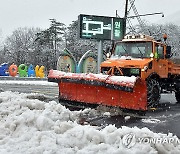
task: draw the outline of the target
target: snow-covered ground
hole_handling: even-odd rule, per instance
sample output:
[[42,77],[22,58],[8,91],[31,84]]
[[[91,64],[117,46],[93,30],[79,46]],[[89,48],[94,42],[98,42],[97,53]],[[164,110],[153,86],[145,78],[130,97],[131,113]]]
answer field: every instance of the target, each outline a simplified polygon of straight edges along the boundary
[[[116,128],[113,124],[102,128],[96,126],[84,125],[79,125],[79,116],[92,112],[94,110],[88,109],[81,111],[71,111],[55,101],[45,102],[35,99],[30,99],[39,94],[26,94],[15,92],[6,91],[0,93],[0,153],[3,154],[64,154],[72,154],[76,153],[81,154],[92,154],[96,153],[109,154],[109,153],[116,154],[122,153],[123,154],[140,154],[149,153],[153,154],[160,153],[164,154],[169,153],[173,153],[175,154],[180,153],[180,144],[178,138],[172,134],[162,134],[153,132],[146,128],[141,129],[137,127],[131,128],[124,126],[120,128]],[[150,142],[150,139],[158,139],[157,142]],[[165,141],[162,143],[158,140]],[[127,120],[131,117],[128,117]]]

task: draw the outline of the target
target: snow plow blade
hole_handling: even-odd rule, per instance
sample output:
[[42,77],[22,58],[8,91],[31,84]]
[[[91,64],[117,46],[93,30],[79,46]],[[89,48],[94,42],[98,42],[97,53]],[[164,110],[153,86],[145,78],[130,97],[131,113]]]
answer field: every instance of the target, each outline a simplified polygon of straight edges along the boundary
[[67,73],[55,70],[51,70],[49,71],[48,80],[50,82],[57,82],[59,87],[59,99],[62,100],[66,101],[66,103],[73,102],[89,104],[110,106],[123,108],[124,109],[130,109],[134,110],[143,111],[147,110],[147,97],[146,82],[136,77],[114,76],[105,75],[99,74],[91,74],[80,73],[82,74],[74,73]]

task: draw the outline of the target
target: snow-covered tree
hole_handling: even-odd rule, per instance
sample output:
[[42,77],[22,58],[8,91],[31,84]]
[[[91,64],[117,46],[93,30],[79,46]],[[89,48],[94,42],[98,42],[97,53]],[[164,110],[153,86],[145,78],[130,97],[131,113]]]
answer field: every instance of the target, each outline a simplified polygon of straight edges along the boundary
[[55,70],[57,61],[59,54],[59,50],[62,50],[61,46],[64,46],[65,48],[66,28],[65,24],[58,22],[54,19],[50,19],[51,24],[49,28],[38,33],[35,41],[36,45],[38,51],[43,53],[45,61],[46,61],[46,65],[47,69],[54,68]]
[[175,57],[177,56],[180,57],[180,50],[179,52],[180,46],[180,26],[175,25],[171,23],[163,25],[153,25],[155,24],[147,26],[148,29],[151,36],[152,35],[155,39],[160,40],[164,41],[163,40],[163,34],[167,34],[168,38],[167,40],[167,44],[171,46],[172,47],[172,51]]
[[7,38],[5,42],[4,49],[5,55],[8,59],[6,60],[10,63],[14,62],[15,63],[18,65],[24,63],[31,63],[31,61],[34,57],[33,53],[34,47],[34,41],[36,37],[36,33],[41,30],[38,28],[30,28],[24,27],[26,28],[19,28],[13,31],[12,35],[8,37]]
[[4,62],[4,58],[3,53],[4,55],[3,51],[3,47],[2,38],[2,32],[0,28],[0,64]]

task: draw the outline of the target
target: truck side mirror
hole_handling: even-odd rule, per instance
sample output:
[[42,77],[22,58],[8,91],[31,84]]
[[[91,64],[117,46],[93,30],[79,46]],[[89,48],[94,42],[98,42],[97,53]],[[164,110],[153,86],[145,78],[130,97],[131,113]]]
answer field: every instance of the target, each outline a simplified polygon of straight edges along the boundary
[[105,51],[105,54],[107,58],[110,58],[112,54],[111,49],[112,48],[108,46]]
[[108,46],[105,51],[106,54],[110,52],[110,46]]
[[171,50],[171,46],[167,46],[166,49],[166,53],[165,57],[167,58],[171,58],[172,56]]
[[111,46],[109,46],[107,47],[105,53],[106,51],[106,57],[109,58],[110,58],[113,53],[113,50],[115,45],[115,41],[113,39],[112,42]]

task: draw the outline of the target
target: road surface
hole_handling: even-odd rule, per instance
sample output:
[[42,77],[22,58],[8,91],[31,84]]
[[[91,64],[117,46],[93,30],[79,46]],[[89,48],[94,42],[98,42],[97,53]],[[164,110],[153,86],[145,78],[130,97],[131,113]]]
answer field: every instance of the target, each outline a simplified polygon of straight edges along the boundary
[[29,84],[31,85],[23,84],[6,84],[0,83],[0,91],[10,91],[24,93],[36,93],[44,95],[48,96],[47,97],[47,98],[57,101],[58,101],[58,84],[52,85],[38,85],[32,84],[34,85]]

